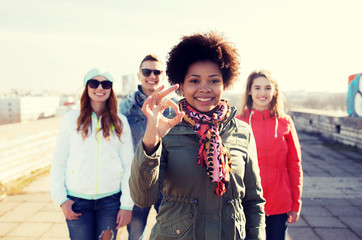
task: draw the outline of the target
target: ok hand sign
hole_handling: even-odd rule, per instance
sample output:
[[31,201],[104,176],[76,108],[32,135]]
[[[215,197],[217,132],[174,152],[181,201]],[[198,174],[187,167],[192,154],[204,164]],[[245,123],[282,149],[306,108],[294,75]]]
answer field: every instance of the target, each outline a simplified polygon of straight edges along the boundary
[[[170,98],[164,102],[163,101],[165,97],[178,88],[178,83],[168,89],[163,91],[164,86],[162,86],[157,89],[147,98],[142,107],[142,111],[147,118],[147,124],[144,136],[142,141],[147,154],[152,154],[160,141],[174,126],[181,122],[185,112],[180,112],[178,107]],[[172,107],[172,108],[176,114],[176,117],[172,119],[169,119],[163,116],[163,112],[167,107]]]

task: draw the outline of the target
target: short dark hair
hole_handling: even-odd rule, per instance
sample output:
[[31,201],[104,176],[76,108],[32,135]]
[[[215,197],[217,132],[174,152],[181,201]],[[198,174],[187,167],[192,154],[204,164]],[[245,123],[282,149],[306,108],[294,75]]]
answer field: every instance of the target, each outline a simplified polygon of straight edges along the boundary
[[168,55],[166,74],[171,85],[183,83],[187,72],[190,65],[199,61],[210,61],[218,65],[222,74],[224,86],[229,87],[236,81],[239,74],[239,70],[240,63],[238,59],[239,55],[236,49],[231,42],[226,41],[223,35],[213,31],[204,34],[198,33],[188,36],[183,36],[181,41],[171,49]]
[[140,68],[141,68],[143,63],[146,61],[155,61],[159,62],[163,64],[163,63],[159,57],[157,55],[153,54],[149,54],[145,56],[143,60],[142,60],[140,64]]

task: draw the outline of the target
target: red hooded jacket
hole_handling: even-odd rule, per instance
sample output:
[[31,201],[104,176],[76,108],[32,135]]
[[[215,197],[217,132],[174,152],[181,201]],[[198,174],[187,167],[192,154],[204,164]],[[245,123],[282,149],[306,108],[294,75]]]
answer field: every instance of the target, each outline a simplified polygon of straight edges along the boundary
[[257,152],[264,198],[266,199],[265,211],[266,215],[274,215],[287,213],[291,211],[299,212],[301,208],[301,200],[303,180],[303,175],[301,163],[301,149],[297,134],[293,121],[289,115],[282,118],[277,118],[271,115],[269,109],[262,112],[255,110],[249,111],[245,109],[245,117],[237,116],[237,118],[251,125],[255,139],[257,148]]

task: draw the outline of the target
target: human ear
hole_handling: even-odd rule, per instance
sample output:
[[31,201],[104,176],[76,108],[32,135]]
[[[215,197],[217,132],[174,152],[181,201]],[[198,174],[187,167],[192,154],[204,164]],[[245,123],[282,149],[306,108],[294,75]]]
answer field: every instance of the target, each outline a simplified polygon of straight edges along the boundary
[[179,90],[182,96],[184,96],[184,88],[183,90],[184,86],[182,82],[180,85],[179,83]]

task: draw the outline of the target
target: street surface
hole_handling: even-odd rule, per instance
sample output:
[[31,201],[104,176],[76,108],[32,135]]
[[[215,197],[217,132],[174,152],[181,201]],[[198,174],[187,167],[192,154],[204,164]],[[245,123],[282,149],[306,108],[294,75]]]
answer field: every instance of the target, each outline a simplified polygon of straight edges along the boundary
[[[334,150],[325,146],[323,141],[317,137],[303,133],[298,133],[302,147],[302,164],[304,171],[304,180],[303,201],[301,217],[298,223],[289,225],[289,239],[294,240],[353,240],[362,239],[362,154],[355,151],[346,151]],[[5,197],[0,203],[0,240],[68,240],[68,232],[63,215],[59,207],[52,202],[49,192],[49,174],[35,181],[24,189],[24,193],[18,195]],[[149,219],[149,223],[146,230],[147,237],[155,221],[155,211],[152,209]],[[127,232],[124,228],[119,231],[117,238],[119,240],[128,239]]]

